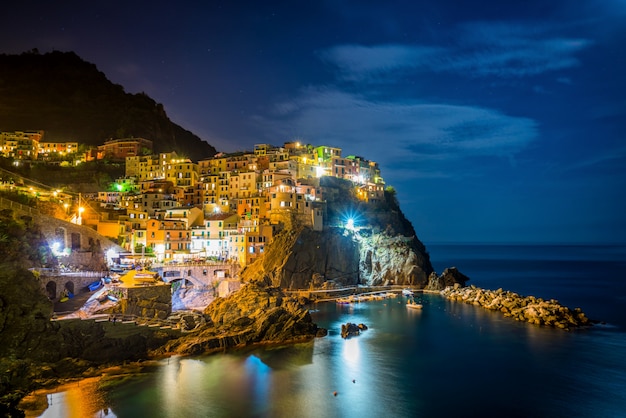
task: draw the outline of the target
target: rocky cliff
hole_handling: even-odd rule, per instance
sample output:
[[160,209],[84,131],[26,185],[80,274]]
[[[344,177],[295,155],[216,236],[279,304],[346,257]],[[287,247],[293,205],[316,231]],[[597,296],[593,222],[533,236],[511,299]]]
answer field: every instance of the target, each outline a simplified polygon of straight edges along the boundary
[[308,310],[294,299],[285,295],[281,289],[267,284],[255,281],[247,284],[240,290],[226,298],[218,298],[206,308],[204,313],[207,323],[195,331],[168,343],[152,354],[158,355],[169,354],[200,354],[247,346],[251,344],[267,344],[306,341],[318,336],[323,336],[327,332],[313,323]]
[[355,231],[338,228],[328,228],[323,231],[314,231],[309,228],[302,227],[281,232],[270,245],[263,259],[244,270],[241,274],[244,281],[256,279],[260,277],[268,277],[273,285],[288,289],[304,289],[334,286],[365,285],[386,285],[390,284],[409,285],[425,288],[428,284],[428,277],[433,270],[426,253],[416,251],[414,243],[415,238],[398,235],[391,235],[387,232],[374,232],[370,229],[365,228]]
[[[425,248],[418,238],[412,226],[400,209],[392,190],[385,191],[385,201],[364,203],[354,196],[354,188],[350,182],[333,178],[323,178],[320,184],[327,203],[325,226],[322,231],[316,231],[295,222],[275,236],[262,258],[241,272],[241,277],[245,281],[267,278],[275,286],[288,289],[303,289],[346,286],[351,285],[410,285],[418,288],[441,289],[456,282],[455,276],[436,276]],[[346,227],[346,216],[353,217],[354,226]]]

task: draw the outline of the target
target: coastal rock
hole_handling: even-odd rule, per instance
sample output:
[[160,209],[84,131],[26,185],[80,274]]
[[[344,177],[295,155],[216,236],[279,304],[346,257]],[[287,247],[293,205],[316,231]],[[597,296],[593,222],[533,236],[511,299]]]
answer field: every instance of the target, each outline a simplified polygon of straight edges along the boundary
[[476,305],[491,310],[503,312],[504,316],[511,317],[516,320],[538,325],[544,325],[564,329],[591,325],[591,321],[585,315],[580,308],[571,309],[561,305],[557,300],[552,299],[548,301],[532,296],[525,297],[502,289],[494,290],[486,290],[473,286],[463,288],[447,287],[440,293],[448,299]]
[[451,267],[444,270],[442,274],[438,276],[434,272],[429,275],[427,284],[425,288],[427,290],[435,291],[439,291],[444,289],[448,287],[455,287],[457,288],[466,286],[466,282],[470,280],[467,276],[463,274],[455,267]]
[[225,298],[218,298],[205,309],[204,315],[207,319],[207,324],[186,335],[167,343],[162,349],[155,351],[155,354],[199,354],[256,344],[274,344],[309,340],[326,334],[325,330],[318,328],[312,320],[308,310],[299,303],[297,299],[286,296],[281,289],[256,281],[244,285],[241,289]]
[[358,324],[351,323],[349,322],[345,324],[342,324],[341,329],[341,336],[345,339],[353,336],[357,336],[360,335],[361,331],[369,329],[368,328],[368,327],[362,323],[357,325]]

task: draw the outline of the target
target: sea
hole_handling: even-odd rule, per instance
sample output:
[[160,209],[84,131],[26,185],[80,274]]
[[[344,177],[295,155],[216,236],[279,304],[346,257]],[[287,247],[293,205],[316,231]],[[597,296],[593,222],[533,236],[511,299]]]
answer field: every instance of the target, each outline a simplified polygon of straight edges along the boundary
[[[327,328],[329,335],[308,343],[194,357],[175,357],[159,361],[149,372],[121,377],[84,380],[46,393],[47,410],[27,411],[27,416],[64,417],[378,417],[626,417],[626,245],[548,245],[436,244],[426,245],[437,273],[453,265],[470,278],[469,284],[488,289],[503,289],[553,300],[571,308],[580,307],[597,324],[589,328],[566,331],[519,322],[483,308],[446,300],[437,294],[418,294],[414,297],[424,305],[422,310],[405,309],[406,296],[349,305],[322,303],[311,306],[311,314],[319,326]],[[350,322],[368,326],[360,335],[344,340],[340,334],[341,325]]]

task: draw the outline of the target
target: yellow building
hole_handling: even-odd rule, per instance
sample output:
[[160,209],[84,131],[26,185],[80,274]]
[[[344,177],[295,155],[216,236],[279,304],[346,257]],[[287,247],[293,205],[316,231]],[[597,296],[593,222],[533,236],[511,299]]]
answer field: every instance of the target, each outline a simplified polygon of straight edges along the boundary
[[165,166],[165,179],[172,182],[175,187],[186,187],[193,186],[199,181],[199,172],[198,165],[192,162],[188,159],[179,159],[173,159],[167,162]]
[[42,140],[44,135],[44,131],[16,131],[12,132],[0,132],[0,152],[2,156],[24,160],[33,160],[37,159],[39,152],[39,144]]

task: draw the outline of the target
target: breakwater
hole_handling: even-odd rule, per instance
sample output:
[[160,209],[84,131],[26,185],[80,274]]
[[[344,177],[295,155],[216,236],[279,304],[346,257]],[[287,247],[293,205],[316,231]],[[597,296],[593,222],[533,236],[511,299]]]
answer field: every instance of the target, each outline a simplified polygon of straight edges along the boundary
[[555,299],[546,300],[532,296],[522,296],[515,293],[501,289],[495,290],[482,289],[475,286],[463,287],[454,286],[445,289],[440,292],[447,299],[480,306],[486,309],[503,312],[504,316],[538,325],[544,325],[564,329],[591,325],[591,322],[580,308],[571,309],[562,305]]

